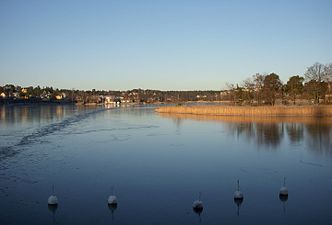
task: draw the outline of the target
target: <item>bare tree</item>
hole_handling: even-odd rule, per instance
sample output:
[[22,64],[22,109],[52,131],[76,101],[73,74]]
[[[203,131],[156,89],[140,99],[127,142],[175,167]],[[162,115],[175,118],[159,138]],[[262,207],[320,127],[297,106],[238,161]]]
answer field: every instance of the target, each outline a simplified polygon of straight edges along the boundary
[[227,96],[228,100],[230,100],[234,105],[235,101],[235,88],[234,84],[228,83],[226,83],[227,91]]
[[256,94],[255,98],[257,102],[257,103],[259,106],[262,102],[262,95],[264,84],[264,82],[266,75],[261,75],[263,74],[255,73],[257,74],[253,75],[253,80],[255,84],[255,96]]
[[328,63],[330,64],[325,65],[324,72],[325,72],[327,77],[328,77],[329,80],[332,80],[332,63]]
[[326,73],[324,72],[325,68],[326,67],[322,64],[318,62],[307,68],[307,70],[304,75],[307,80],[307,81],[314,80],[320,82],[324,81],[327,77],[326,78]]
[[[307,70],[304,75],[307,81],[312,83],[312,90],[313,94],[315,97],[315,103],[319,104],[319,99],[323,97],[324,97],[324,89],[327,83],[323,82],[328,80],[328,76],[327,67],[320,63],[317,62],[311,66],[307,68]],[[312,82],[312,81],[316,81],[317,82]]]
[[331,93],[332,89],[332,63],[325,65],[323,73],[324,73],[325,81],[327,82],[327,86],[328,90],[327,89],[328,95],[327,100],[329,104],[332,99]]
[[244,80],[243,85],[245,89],[245,95],[244,93],[245,98],[248,102],[251,105],[253,102],[255,95],[255,83],[253,79],[251,78],[246,78],[248,79]]

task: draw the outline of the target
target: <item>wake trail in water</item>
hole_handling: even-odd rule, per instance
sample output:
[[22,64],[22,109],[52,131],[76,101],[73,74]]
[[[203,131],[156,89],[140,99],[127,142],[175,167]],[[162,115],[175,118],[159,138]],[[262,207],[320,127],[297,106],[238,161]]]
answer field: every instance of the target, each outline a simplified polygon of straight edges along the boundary
[[9,156],[16,154],[15,147],[20,147],[32,144],[37,142],[43,137],[62,130],[67,127],[74,124],[79,122],[93,115],[103,111],[108,110],[109,109],[100,109],[92,111],[76,114],[59,122],[46,125],[42,127],[36,131],[30,134],[23,137],[17,144],[10,146],[5,146],[0,148],[0,160]]
[[134,126],[130,127],[116,128],[109,128],[95,129],[82,131],[78,132],[70,133],[71,134],[86,134],[98,132],[106,132],[117,131],[121,131],[134,130],[145,129],[158,128],[158,126],[150,125],[146,125],[148,126]]
[[309,162],[301,160],[299,162],[303,164],[309,165],[312,166],[320,167],[324,167],[324,165],[317,163],[313,162]]

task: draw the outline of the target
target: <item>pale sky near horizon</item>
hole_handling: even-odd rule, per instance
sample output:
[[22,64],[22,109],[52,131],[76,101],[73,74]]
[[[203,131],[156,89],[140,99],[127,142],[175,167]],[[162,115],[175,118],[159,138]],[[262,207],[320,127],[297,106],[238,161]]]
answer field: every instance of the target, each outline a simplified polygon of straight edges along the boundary
[[284,83],[291,75],[303,75],[307,67],[316,62],[324,63],[332,63],[332,0],[289,0],[271,1],[209,0],[205,1],[151,0],[86,1],[82,0],[59,0],[55,1],[45,0],[0,0],[0,85],[11,83],[18,85],[49,86],[61,88],[119,90],[126,90],[135,88],[169,90],[219,90],[225,88],[225,83],[238,83],[256,73],[276,72]]

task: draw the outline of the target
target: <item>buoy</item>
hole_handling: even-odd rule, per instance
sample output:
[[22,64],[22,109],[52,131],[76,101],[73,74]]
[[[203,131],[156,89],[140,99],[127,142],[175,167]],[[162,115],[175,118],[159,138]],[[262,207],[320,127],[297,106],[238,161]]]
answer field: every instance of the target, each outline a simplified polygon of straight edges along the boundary
[[284,181],[283,185],[280,189],[279,194],[280,197],[288,197],[288,190],[285,183],[286,183],[286,179],[284,176]]
[[242,192],[240,191],[239,180],[237,180],[237,189],[234,194],[234,200],[243,200],[244,197]]
[[118,204],[117,199],[117,198],[113,193],[113,186],[111,189],[112,196],[111,194],[108,198],[108,205],[116,206]]
[[58,199],[54,194],[54,185],[52,185],[52,194],[53,195],[49,196],[48,201],[48,205],[53,205],[51,206],[58,205]]
[[108,204],[111,205],[117,205],[117,197],[113,195],[110,195],[108,198]]
[[200,214],[203,210],[203,202],[201,200],[201,192],[199,192],[199,196],[198,200],[196,200],[194,201],[192,206],[194,211],[195,211],[195,212]]

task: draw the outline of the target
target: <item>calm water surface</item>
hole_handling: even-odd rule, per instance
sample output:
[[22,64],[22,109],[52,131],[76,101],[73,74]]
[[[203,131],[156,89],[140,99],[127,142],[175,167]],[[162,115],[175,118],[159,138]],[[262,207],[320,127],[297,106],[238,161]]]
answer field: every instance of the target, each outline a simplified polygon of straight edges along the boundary
[[[332,224],[332,120],[285,118],[281,119],[257,118],[250,119],[234,118],[216,118],[173,116],[156,114],[153,107],[114,108],[86,108],[73,106],[49,105],[39,106],[0,106],[0,224],[164,224]],[[193,212],[191,206],[201,190],[205,208],[200,215]],[[240,179],[241,187],[245,197],[241,205],[234,203],[233,198],[237,179]],[[112,185],[120,203],[116,209],[107,207],[107,201]],[[56,209],[47,207],[47,198],[52,192],[52,184],[59,199],[59,205]],[[285,175],[289,194],[288,200],[280,201],[278,193]]]

